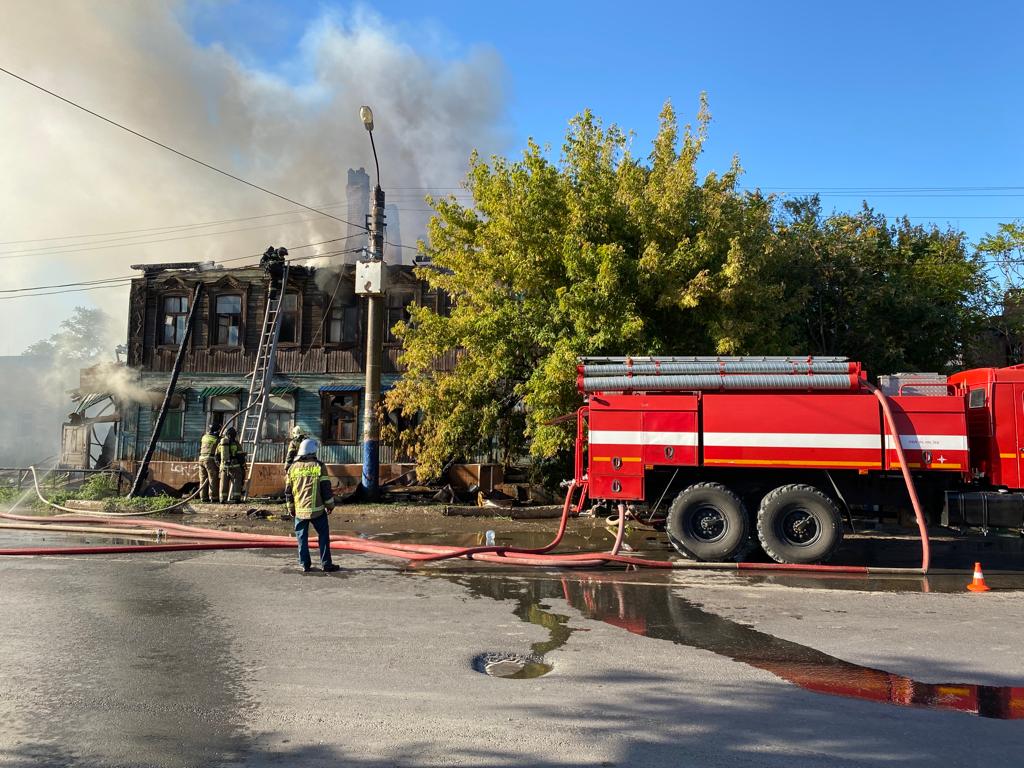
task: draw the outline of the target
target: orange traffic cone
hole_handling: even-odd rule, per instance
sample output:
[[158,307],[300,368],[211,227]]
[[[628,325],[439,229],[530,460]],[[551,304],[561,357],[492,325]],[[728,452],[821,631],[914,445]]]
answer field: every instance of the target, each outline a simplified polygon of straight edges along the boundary
[[974,568],[973,581],[967,586],[967,590],[973,592],[985,592],[990,591],[990,589],[985,582],[981,567],[980,562],[976,562]]

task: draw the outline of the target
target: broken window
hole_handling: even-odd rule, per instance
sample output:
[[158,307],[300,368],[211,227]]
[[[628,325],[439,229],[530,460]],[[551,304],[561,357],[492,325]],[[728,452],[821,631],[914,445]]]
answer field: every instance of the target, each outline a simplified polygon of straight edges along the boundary
[[185,296],[165,296],[163,300],[164,321],[161,340],[160,344],[169,345],[180,345],[185,335],[186,324],[189,307],[189,298]]
[[357,304],[350,306],[335,306],[331,308],[328,318],[327,343],[353,343],[357,341],[359,329],[359,308]]
[[[183,436],[185,405],[184,396],[175,394],[171,398],[166,411],[159,437],[160,440],[181,440]],[[152,418],[154,423],[159,413],[159,404],[152,411]]]
[[[240,398],[238,394],[216,395],[207,398],[207,427],[212,426],[219,430],[234,416],[238,415]],[[231,421],[231,426],[235,427],[237,431],[241,429],[237,417]]]
[[346,392],[342,393],[323,393],[322,398],[322,415],[323,433],[322,438],[324,442],[355,444],[358,439],[358,421],[360,413],[360,406],[361,394],[357,392]]
[[280,306],[280,329],[278,339],[279,343],[291,344],[299,342],[298,331],[299,326],[298,297],[298,292],[286,292]]
[[241,340],[242,296],[233,294],[217,295],[215,302],[216,312],[215,329],[215,344],[221,346],[240,346]]
[[276,442],[286,442],[290,437],[290,433],[294,423],[295,405],[295,397],[289,393],[282,395],[269,395],[267,402],[267,412],[264,418],[263,439]]
[[398,343],[399,339],[394,335],[393,328],[400,321],[408,323],[410,319],[409,306],[415,302],[415,294],[408,292],[396,292],[387,294],[386,335],[386,343]]

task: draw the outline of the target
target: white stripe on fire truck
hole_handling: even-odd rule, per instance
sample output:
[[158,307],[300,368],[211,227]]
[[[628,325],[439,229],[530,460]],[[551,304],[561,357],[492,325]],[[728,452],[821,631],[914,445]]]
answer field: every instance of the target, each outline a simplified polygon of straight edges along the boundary
[[[712,447],[816,448],[847,449],[878,449],[880,445],[880,436],[876,434],[786,433],[747,433],[709,432],[704,434],[704,445]],[[900,435],[901,446],[907,450],[967,451],[967,438],[962,435]],[[892,435],[886,435],[886,445],[890,450],[896,446]]]
[[591,445],[617,444],[622,445],[652,445],[697,446],[697,437],[696,432],[665,432],[643,431],[591,430],[589,440]]
[[[872,450],[880,447],[880,434],[777,433],[706,432],[704,436],[704,445],[708,447],[820,448],[856,450],[861,449]],[[616,444],[621,445],[669,445],[692,446],[697,444],[696,432],[661,432],[598,430],[590,430],[590,441],[592,445]],[[901,435],[901,445],[905,450],[968,451],[966,435]],[[886,446],[891,450],[895,444],[892,436],[886,435]]]

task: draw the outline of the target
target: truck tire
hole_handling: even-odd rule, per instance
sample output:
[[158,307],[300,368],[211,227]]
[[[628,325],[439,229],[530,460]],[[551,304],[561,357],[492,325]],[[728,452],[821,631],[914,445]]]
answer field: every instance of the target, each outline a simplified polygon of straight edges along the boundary
[[687,488],[678,494],[670,506],[666,520],[666,530],[673,547],[685,557],[700,561],[723,561],[741,557],[747,552],[750,542],[749,517],[741,499],[723,485],[715,483],[698,483]]
[[757,516],[757,535],[765,552],[776,562],[792,564],[809,564],[825,562],[831,557],[843,538],[843,525],[840,511],[834,502],[818,489],[808,485],[793,484],[777,488],[766,495],[762,501]]

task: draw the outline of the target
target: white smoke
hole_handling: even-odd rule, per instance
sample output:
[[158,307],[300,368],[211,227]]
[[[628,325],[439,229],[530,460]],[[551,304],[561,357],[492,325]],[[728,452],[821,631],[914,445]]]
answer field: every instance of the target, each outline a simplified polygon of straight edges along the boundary
[[[184,6],[154,2],[47,2],[6,0],[0,34],[5,67],[157,139],[292,198],[313,204],[334,204],[329,210],[345,219],[344,192],[347,167],[364,167],[374,176],[369,140],[357,114],[361,103],[373,106],[382,185],[401,212],[403,242],[412,245],[425,228],[424,187],[455,187],[463,179],[470,150],[499,151],[505,147],[503,70],[495,53],[482,49],[443,59],[416,49],[382,19],[367,11],[321,17],[309,27],[298,50],[277,71],[305,73],[287,78],[256,68],[217,45],[201,47],[190,36],[181,19]],[[5,241],[161,227],[289,211],[295,207],[223,177],[144,142],[6,76],[0,74],[0,231]],[[292,246],[345,236],[346,225],[303,211],[287,215],[196,229],[54,241],[0,244],[4,288],[39,285],[131,274],[130,263],[196,261],[260,254],[269,244]],[[100,306],[118,321],[116,340],[123,343],[127,311],[127,287],[0,302],[0,326],[10,330],[0,352],[16,352],[52,331],[76,304]],[[363,239],[291,251],[300,256],[362,247]],[[93,241],[107,241],[103,250],[81,250]],[[19,258],[4,258],[45,247]]]

